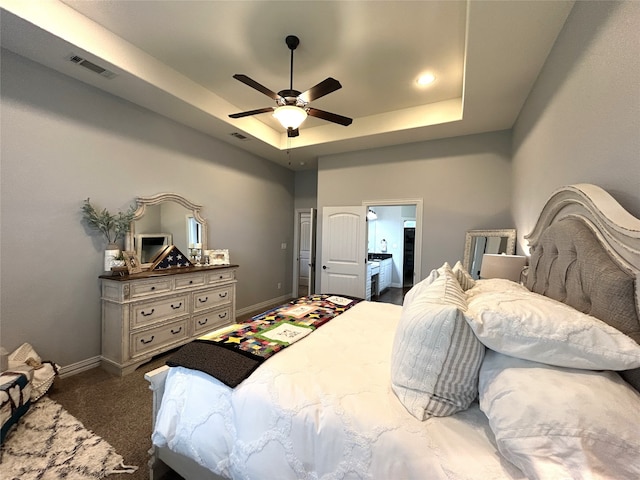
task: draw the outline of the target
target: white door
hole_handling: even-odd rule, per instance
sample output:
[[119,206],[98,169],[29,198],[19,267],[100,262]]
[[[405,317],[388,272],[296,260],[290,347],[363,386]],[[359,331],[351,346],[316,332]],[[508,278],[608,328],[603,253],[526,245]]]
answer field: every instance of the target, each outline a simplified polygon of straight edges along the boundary
[[347,207],[324,207],[322,213],[322,225],[321,284],[322,293],[327,293],[349,295],[365,299],[365,287],[367,256],[367,227],[366,216],[367,206],[349,206]]
[[296,209],[295,213],[294,236],[294,244],[295,254],[293,260],[293,286],[292,293],[293,297],[304,296],[315,292],[316,274],[316,269],[315,265],[316,257],[316,209],[311,208],[309,209]]
[[299,240],[297,260],[298,264],[298,296],[305,295],[313,293],[315,272],[314,264],[315,260],[315,209],[310,209],[309,211],[301,212],[299,218]]

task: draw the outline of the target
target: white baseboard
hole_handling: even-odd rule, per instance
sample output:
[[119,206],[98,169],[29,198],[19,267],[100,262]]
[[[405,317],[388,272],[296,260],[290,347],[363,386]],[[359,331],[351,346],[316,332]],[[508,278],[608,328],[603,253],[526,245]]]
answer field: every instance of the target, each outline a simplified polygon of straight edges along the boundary
[[62,366],[59,371],[60,378],[68,377],[96,367],[99,367],[101,362],[101,356],[95,356],[70,365]]
[[288,294],[268,300],[263,302],[239,309],[236,312],[236,317],[247,314],[252,312],[261,311],[271,306],[279,304],[287,301],[292,298],[291,295],[291,291]]

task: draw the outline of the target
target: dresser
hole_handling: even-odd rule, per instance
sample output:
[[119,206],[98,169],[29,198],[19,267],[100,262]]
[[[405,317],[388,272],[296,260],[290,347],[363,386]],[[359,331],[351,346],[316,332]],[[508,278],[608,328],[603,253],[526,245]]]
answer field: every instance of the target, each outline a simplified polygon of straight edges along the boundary
[[126,375],[155,356],[186,343],[207,332],[235,322],[236,272],[238,265],[179,268],[153,272],[149,271],[126,276],[106,275],[100,276],[102,284],[102,325],[101,364],[104,369],[119,375]]

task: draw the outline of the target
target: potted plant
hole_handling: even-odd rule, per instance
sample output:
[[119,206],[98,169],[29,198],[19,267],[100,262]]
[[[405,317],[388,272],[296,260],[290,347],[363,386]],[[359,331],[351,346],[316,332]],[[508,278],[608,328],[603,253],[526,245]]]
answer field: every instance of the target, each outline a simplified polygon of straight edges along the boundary
[[119,212],[116,214],[111,214],[108,210],[104,209],[100,211],[91,204],[88,197],[84,202],[82,208],[83,218],[89,226],[104,234],[107,241],[107,246],[105,250],[105,260],[104,267],[105,271],[109,271],[113,265],[113,261],[120,255],[120,248],[116,242],[124,236],[130,229],[130,225],[135,213],[136,207],[132,206],[125,212]]

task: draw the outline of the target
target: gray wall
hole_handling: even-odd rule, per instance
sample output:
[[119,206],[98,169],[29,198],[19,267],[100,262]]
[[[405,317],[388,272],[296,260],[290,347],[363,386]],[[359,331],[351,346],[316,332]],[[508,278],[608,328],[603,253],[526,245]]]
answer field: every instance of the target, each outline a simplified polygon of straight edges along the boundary
[[39,354],[64,366],[100,355],[100,281],[105,241],[81,223],[81,204],[89,196],[92,202],[113,212],[126,209],[138,197],[173,191],[204,207],[202,214],[209,221],[209,248],[229,248],[231,262],[239,264],[237,306],[240,310],[277,300],[291,291],[291,250],[280,250],[281,243],[293,244],[294,176],[292,172],[32,62],[2,50],[1,187],[1,266],[0,344],[10,352],[23,342],[30,342]]
[[300,209],[317,208],[317,170],[307,170],[305,171],[299,171],[295,173],[295,208]]
[[535,223],[539,210],[552,192],[562,185],[578,183],[592,183],[607,189],[630,213],[640,217],[640,39],[637,29],[640,24],[640,1],[624,2],[576,2],[514,127],[513,140],[513,208],[521,249],[523,244],[522,235],[529,232]]
[[[424,278],[431,269],[441,266],[444,261],[454,262],[463,258],[465,232],[470,229],[501,228],[513,228],[514,224],[510,211],[511,187],[510,132],[505,131],[432,141],[323,157],[319,159],[318,176],[318,252],[321,252],[321,213],[324,206],[360,205],[367,201],[412,199],[423,198],[423,239],[421,255],[421,273]],[[316,280],[320,282],[320,272]]]

